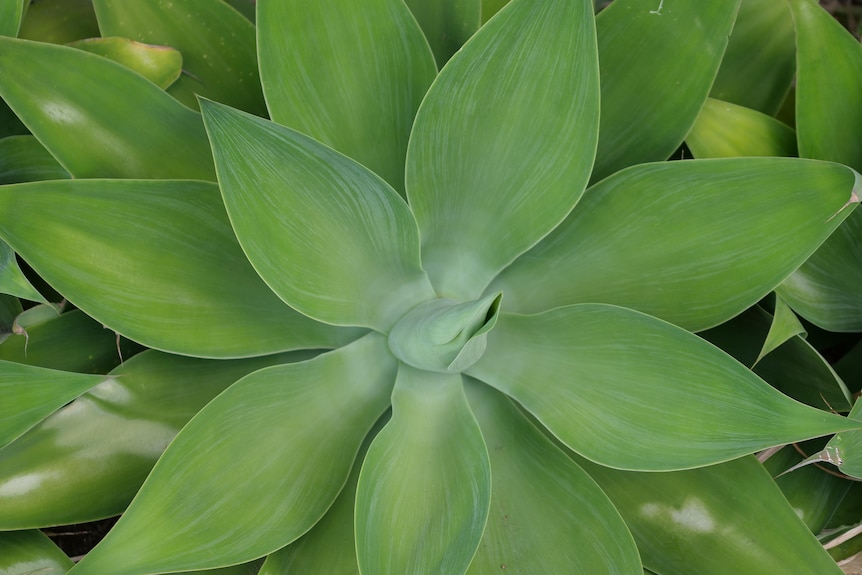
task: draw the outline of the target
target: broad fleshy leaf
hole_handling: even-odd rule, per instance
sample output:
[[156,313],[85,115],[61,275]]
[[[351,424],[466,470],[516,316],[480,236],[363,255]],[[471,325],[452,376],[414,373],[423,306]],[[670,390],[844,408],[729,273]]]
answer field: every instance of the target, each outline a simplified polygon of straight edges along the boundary
[[720,324],[757,302],[796,269],[833,232],[850,211],[849,200],[856,202],[861,185],[854,171],[836,164],[785,158],[731,158],[639,165],[623,171],[590,188],[570,217],[541,243],[510,266],[489,288],[506,294],[506,310],[528,313],[576,303],[608,303],[637,309],[694,331]]
[[731,355],[744,365],[753,367],[755,373],[784,394],[804,403],[824,410],[845,412],[850,410],[852,403],[848,389],[829,364],[808,341],[799,336],[794,336],[755,363],[775,318],[760,307],[754,307],[719,326],[698,334]]
[[19,27],[26,7],[29,3],[29,0],[0,0],[0,35],[15,37],[17,36]]
[[58,44],[64,44],[86,38],[99,37],[99,30],[92,4],[92,0],[39,0],[35,2],[30,1],[19,29],[18,38]]
[[482,6],[481,0],[446,0],[434,2],[429,2],[425,0],[404,0],[418,21],[433,51],[438,67],[442,67],[480,27]]
[[387,352],[384,337],[372,333],[345,347],[304,362],[264,368],[240,380],[216,398],[186,425],[157,463],[138,495],[112,531],[71,573],[82,575],[115,572],[119,564],[127,575],[219,567],[249,561],[279,549],[299,537],[320,520],[344,486],[363,439],[388,406],[397,363]]
[[608,305],[586,304],[558,308],[538,315],[501,314],[496,326],[488,335],[488,350],[467,373],[510,395],[571,449],[595,462],[615,468],[658,471],[696,467],[724,461],[772,446],[862,426],[839,416],[806,406],[779,393],[729,356],[689,332],[639,312]]
[[46,419],[0,451],[0,521],[0,530],[75,524],[117,515],[124,511],[159,457],[179,430],[213,398],[238,379],[260,368],[307,359],[311,352],[297,352],[239,360],[205,360],[171,355],[151,350],[133,357],[112,371],[110,377]]
[[35,289],[24,275],[20,268],[16,259],[14,251],[5,243],[0,240],[0,293],[12,295],[20,298],[43,303],[46,303],[45,298]]
[[0,95],[55,158],[76,178],[109,177],[136,178],[179,178],[214,179],[213,165],[200,116],[177,102],[153,84],[126,67],[101,57],[70,47],[0,37]]
[[489,519],[477,553],[467,573],[473,575],[501,572],[531,574],[581,573],[593,575],[610,574],[640,574],[642,567],[635,544],[624,522],[607,497],[581,468],[528,421],[524,415],[503,395],[482,384],[468,380],[465,389],[488,446],[493,480]]
[[434,57],[415,19],[402,0],[330,0],[323,2],[309,2],[305,0],[259,0],[258,5],[258,38],[261,78],[271,118],[275,121],[307,134],[356,160],[376,173],[402,194],[404,185],[404,162],[410,130],[418,106],[436,74]]
[[416,223],[404,201],[383,180],[349,158],[292,129],[205,100],[202,111],[211,140],[225,206],[243,249],[258,273],[285,302],[313,318],[338,325],[366,326],[385,332],[405,311],[435,295],[419,262],[419,240]]
[[0,235],[44,278],[74,304],[115,331],[151,347],[177,353],[207,357],[239,357],[299,349],[335,347],[358,336],[355,330],[340,330],[315,322],[284,305],[257,276],[235,239],[215,184],[189,181],[103,181],[67,180],[0,187]]
[[69,174],[54,158],[35,137],[28,135],[16,135],[0,139],[0,185],[46,180],[63,179],[71,178]]
[[632,531],[645,566],[662,575],[726,575],[730,572],[739,575],[842,575],[841,571],[788,504],[770,477],[752,456],[714,466],[672,473],[637,473],[616,471],[577,459],[611,499]]
[[105,376],[65,372],[4,361],[0,361],[0,450],[22,434],[65,404],[104,380]]
[[[862,431],[852,430],[836,434],[827,444],[821,452],[822,457],[815,460],[824,461],[834,464],[846,475],[862,480]],[[849,414],[850,419],[862,421],[862,401],[857,400]]]
[[724,57],[710,92],[711,97],[756,110],[768,115],[775,115],[781,106],[793,81],[795,70],[795,42],[793,22],[787,0],[742,0]]
[[0,575],[64,575],[73,565],[72,561],[44,534],[35,530],[0,533]]
[[183,75],[167,90],[185,104],[197,109],[196,94],[263,116],[267,114],[258,74],[254,25],[222,0],[185,0],[181,2],[170,0],[93,0],[102,36],[120,36],[151,44],[169,46],[182,52]]
[[173,47],[147,44],[122,37],[111,37],[84,39],[70,44],[70,46],[108,58],[133,70],[163,89],[174,83],[179,77],[183,68],[183,58],[181,53]]
[[758,355],[755,361],[755,365],[764,357],[795,336],[805,337],[806,331],[804,327],[788,305],[781,298],[776,296],[773,319],[761,350]]
[[708,98],[705,103],[686,138],[686,143],[695,158],[743,157],[748,156],[797,156],[796,135],[793,129],[776,119],[757,111],[726,102]]
[[598,116],[598,73],[592,5],[585,0],[514,0],[485,25],[448,63],[430,89],[417,114],[408,150],[406,173],[407,194],[422,235],[422,262],[440,296],[463,300],[475,299],[502,268],[537,242],[563,219],[583,192],[594,159]]
[[[682,143],[708,94],[723,56],[739,5],[739,0],[616,0],[596,17],[601,83],[601,124],[596,162],[591,181],[596,182],[621,169],[639,163],[664,160]],[[682,45],[693,49],[679,49]]]
[[[797,60],[796,121],[800,156],[840,162],[858,170],[862,169],[862,139],[858,136],[862,130],[862,45],[816,3],[804,0],[793,0],[791,4],[797,31]],[[831,331],[862,331],[862,212],[853,216],[777,291],[797,313],[818,326]]]
[[377,436],[370,447],[360,474],[356,499],[356,547],[360,572],[372,574],[431,573],[463,574],[473,558],[485,527],[491,495],[490,465],[484,440],[465,396],[461,375],[424,371],[400,364],[392,400],[392,419]]

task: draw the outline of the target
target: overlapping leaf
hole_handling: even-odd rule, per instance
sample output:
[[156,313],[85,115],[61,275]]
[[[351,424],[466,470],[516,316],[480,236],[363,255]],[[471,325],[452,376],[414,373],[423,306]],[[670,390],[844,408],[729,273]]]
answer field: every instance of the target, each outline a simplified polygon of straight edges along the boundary
[[796,135],[793,129],[778,120],[754,110],[726,102],[708,98],[705,103],[686,138],[686,143],[695,158],[743,157],[748,156],[797,156]]
[[41,575],[63,575],[72,567],[73,563],[48,537],[39,531],[0,532],[0,572],[4,575],[21,575],[37,573]]
[[481,0],[447,0],[435,2],[429,2],[422,0],[404,0],[414,15],[422,28],[435,56],[438,67],[442,67],[480,27],[482,4]]
[[163,89],[173,84],[179,77],[183,68],[183,59],[181,53],[172,47],[147,44],[120,37],[106,37],[81,40],[69,45],[85,51],[97,54],[117,62],[135,71]]

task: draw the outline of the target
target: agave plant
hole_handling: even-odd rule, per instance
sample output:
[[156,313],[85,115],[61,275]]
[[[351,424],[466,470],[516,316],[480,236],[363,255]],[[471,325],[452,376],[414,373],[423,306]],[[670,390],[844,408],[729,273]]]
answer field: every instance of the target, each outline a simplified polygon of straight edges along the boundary
[[[616,1],[597,18],[586,0],[512,0],[437,71],[452,51],[432,48],[403,0],[315,2],[260,0],[257,13],[259,72],[268,120],[217,101],[261,112],[220,88],[199,101],[202,118],[132,72],[72,48],[0,39],[0,71],[11,73],[26,54],[33,67],[0,84],[0,94],[74,178],[0,187],[0,235],[35,271],[76,306],[124,336],[165,353],[224,361],[263,356],[270,365],[240,378],[198,412],[171,443],[114,529],[72,572],[76,574],[145,574],[224,567],[268,556],[260,573],[639,573],[655,564],[646,526],[679,518],[698,534],[714,529],[706,498],[684,499],[676,510],[661,479],[634,482],[656,499],[628,504],[620,471],[676,472],[729,461],[767,447],[860,427],[856,422],[794,402],[693,332],[724,323],[770,293],[828,238],[858,203],[859,175],[843,165],[811,160],[768,158],[660,162],[679,144],[707,96],[739,4]],[[699,38],[708,43],[686,88],[660,102],[660,131],[648,108],[629,126],[624,104],[658,93],[631,94],[633,63],[616,52],[620,33],[640,25],[655,44],[696,14],[710,24]],[[44,81],[44,70],[59,62],[97,70],[136,97],[114,104],[105,90],[99,105]],[[778,496],[762,503],[765,512],[783,513],[801,557],[761,562],[822,573],[837,569]],[[729,471],[753,483],[769,480],[750,457],[718,471],[687,470],[683,482],[708,484]],[[101,28],[124,26],[115,2],[95,0]],[[140,126],[142,139],[117,145],[113,125],[128,121]],[[300,349],[329,350],[311,359],[282,363],[277,353]],[[67,134],[102,113],[82,142]],[[75,379],[74,395],[102,379]],[[628,48],[634,59],[662,52]],[[137,104],[149,113],[126,120]],[[74,85],[71,72],[51,81]]]

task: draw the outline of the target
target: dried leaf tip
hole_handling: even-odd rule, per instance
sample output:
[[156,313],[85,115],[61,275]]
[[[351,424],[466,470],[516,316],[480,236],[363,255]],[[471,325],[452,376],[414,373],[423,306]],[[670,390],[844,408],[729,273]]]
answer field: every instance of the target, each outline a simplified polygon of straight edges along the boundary
[[860,203],[860,189],[862,189],[862,176],[855,172],[855,181],[850,197],[846,203],[834,214],[827,220],[827,224],[830,221],[851,205]]

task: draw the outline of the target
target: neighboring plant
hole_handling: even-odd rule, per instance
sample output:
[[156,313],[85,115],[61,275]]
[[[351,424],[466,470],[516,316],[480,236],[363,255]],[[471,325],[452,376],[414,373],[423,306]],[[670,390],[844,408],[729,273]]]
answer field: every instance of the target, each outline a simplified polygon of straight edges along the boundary
[[[144,468],[184,423],[115,527],[72,573],[141,574],[216,568],[267,557],[259,573],[628,573],[722,573],[732,561],[724,551],[691,557],[679,545],[746,546],[749,554],[732,558],[734,573],[840,573],[753,457],[738,458],[766,448],[862,426],[857,422],[790,400],[723,352],[692,333],[722,324],[751,307],[787,279],[841,224],[859,201],[859,174],[840,164],[788,158],[664,161],[679,145],[707,100],[739,3],[617,0],[595,18],[592,1],[512,0],[453,54],[432,13],[423,18],[431,46],[402,0],[260,1],[257,8],[257,67],[251,24],[218,0],[128,3],[94,0],[101,34],[179,48],[185,72],[172,96],[134,71],[78,48],[0,38],[0,95],[72,178],[0,186],[0,237],[71,304],[127,338],[152,348],[113,370],[108,378],[0,362],[0,406],[19,417],[1,429],[0,462],[16,469],[0,479],[0,493],[13,493],[22,504],[0,529],[24,529],[53,523],[32,476],[19,471],[34,460],[47,464],[49,430],[80,410],[109,412],[117,430],[142,429],[138,466]],[[231,36],[242,40],[236,60],[219,60],[217,49]],[[171,402],[141,399],[184,387],[175,413],[164,413]],[[94,518],[123,510],[122,496],[94,511]],[[136,489],[140,481],[114,474],[109,482]],[[283,351],[328,350],[308,359]],[[91,392],[49,418],[51,413],[89,388]],[[6,266],[22,291],[20,269]],[[112,454],[133,444],[117,438]],[[198,105],[187,94],[204,90]]]

